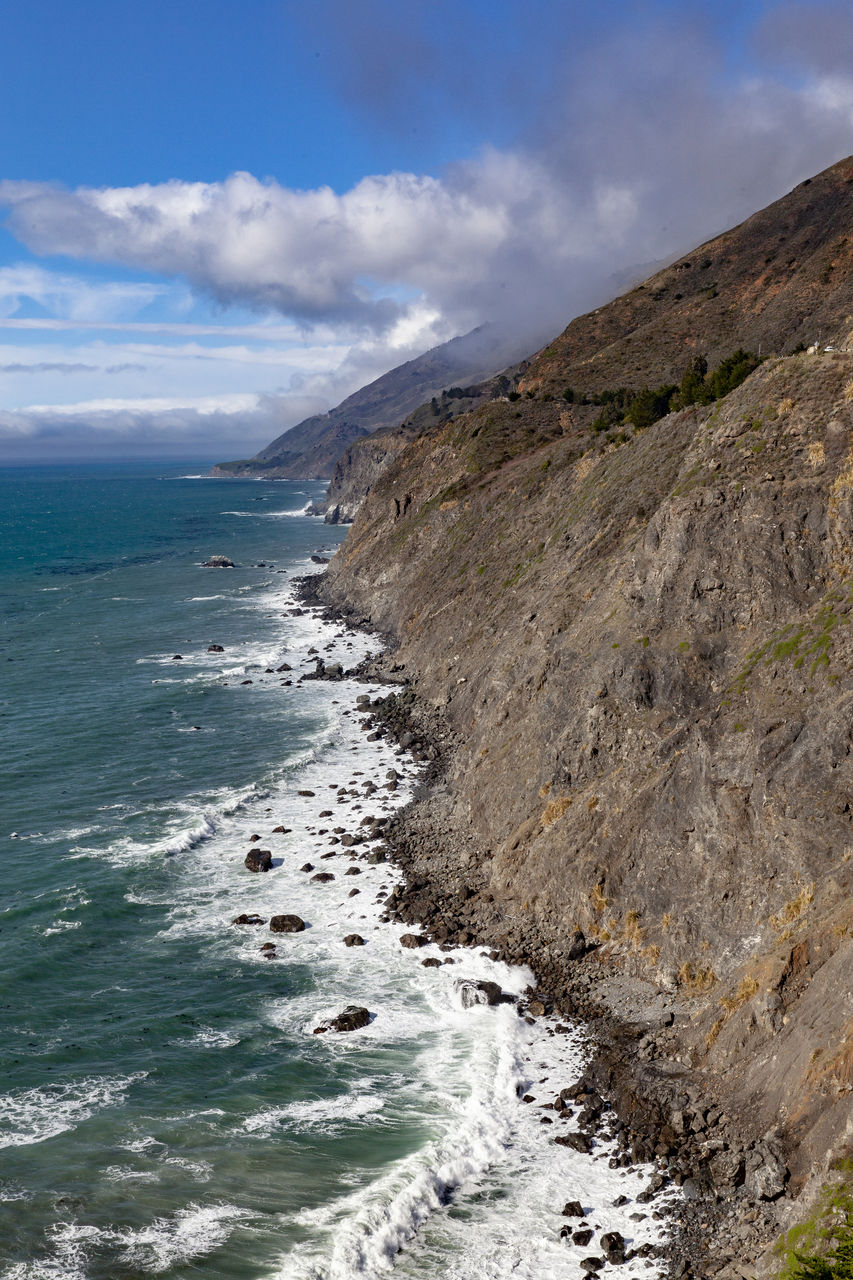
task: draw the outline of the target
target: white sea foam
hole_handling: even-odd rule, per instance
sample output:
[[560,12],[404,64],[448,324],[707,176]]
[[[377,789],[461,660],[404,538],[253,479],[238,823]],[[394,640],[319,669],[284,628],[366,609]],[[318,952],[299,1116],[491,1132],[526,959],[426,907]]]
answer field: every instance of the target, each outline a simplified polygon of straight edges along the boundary
[[234,510],[224,511],[219,514],[223,515],[228,515],[238,517],[251,517],[272,519],[285,518],[302,517],[306,515],[311,502],[310,501],[302,507],[298,509],[272,511],[268,512],[264,511],[252,511]]
[[210,1205],[191,1204],[169,1216],[155,1219],[151,1224],[137,1230],[118,1231],[108,1234],[120,1247],[119,1259],[125,1264],[156,1273],[163,1272],[207,1256],[226,1243],[235,1226],[251,1216],[247,1209],[225,1203]]
[[242,1127],[249,1133],[260,1133],[266,1136],[274,1134],[313,1131],[320,1131],[326,1134],[346,1128],[363,1121],[375,1128],[385,1104],[383,1098],[375,1094],[351,1094],[330,1099],[301,1100],[283,1106],[264,1109],[246,1117]]
[[15,1090],[0,1097],[0,1147],[20,1146],[43,1142],[77,1126],[100,1110],[122,1101],[133,1083],[145,1077],[147,1072],[139,1072],[121,1077],[89,1077],[78,1081],[39,1088]]
[[194,1046],[208,1048],[228,1048],[233,1047],[240,1043],[240,1036],[226,1030],[218,1030],[202,1026],[193,1036],[179,1039],[177,1043],[189,1046]]

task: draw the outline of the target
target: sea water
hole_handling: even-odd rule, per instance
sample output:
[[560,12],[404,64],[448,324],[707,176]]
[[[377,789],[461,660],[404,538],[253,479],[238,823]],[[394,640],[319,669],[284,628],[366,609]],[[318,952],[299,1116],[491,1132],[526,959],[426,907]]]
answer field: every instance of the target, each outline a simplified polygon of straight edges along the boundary
[[[365,817],[385,818],[409,798],[418,773],[406,756],[364,733],[355,698],[382,689],[354,682],[300,681],[320,657],[352,667],[378,644],[299,607],[293,580],[333,552],[344,533],[304,513],[321,484],[207,480],[198,468],[130,465],[0,470],[0,907],[0,1277],[4,1280],[131,1280],[147,1276],[306,1280],[383,1276],[491,1280],[577,1277],[586,1249],[559,1238],[563,1202],[580,1198],[595,1228],[620,1231],[635,1245],[659,1238],[660,1225],[636,1201],[650,1170],[612,1170],[604,1142],[588,1157],[556,1144],[541,1107],[583,1070],[581,1039],[520,1018],[513,1005],[463,1007],[460,982],[487,977],[519,995],[531,975],[490,961],[481,950],[402,949],[399,929],[381,921],[382,902],[398,876],[390,863],[368,863]],[[308,927],[295,935],[232,923],[237,914],[300,914]],[[370,1009],[370,1025],[351,1033],[313,1031],[350,1003]],[[271,850],[273,870],[253,875],[243,864],[251,847]],[[657,1263],[637,1259],[619,1270],[625,1276],[657,1275]],[[204,568],[209,555],[227,555],[234,569]],[[337,842],[343,831],[361,837],[349,848]],[[365,946],[344,946],[350,932],[362,935]]]

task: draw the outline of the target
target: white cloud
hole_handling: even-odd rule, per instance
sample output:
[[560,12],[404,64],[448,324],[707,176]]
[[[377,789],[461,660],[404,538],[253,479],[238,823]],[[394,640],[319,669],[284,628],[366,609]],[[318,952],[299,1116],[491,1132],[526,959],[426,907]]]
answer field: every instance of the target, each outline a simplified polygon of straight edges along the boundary
[[11,318],[25,302],[34,302],[67,322],[96,323],[117,321],[122,316],[134,315],[167,293],[167,286],[153,282],[129,282],[123,281],[91,282],[69,274],[48,270],[33,264],[17,264],[0,268],[0,317]]

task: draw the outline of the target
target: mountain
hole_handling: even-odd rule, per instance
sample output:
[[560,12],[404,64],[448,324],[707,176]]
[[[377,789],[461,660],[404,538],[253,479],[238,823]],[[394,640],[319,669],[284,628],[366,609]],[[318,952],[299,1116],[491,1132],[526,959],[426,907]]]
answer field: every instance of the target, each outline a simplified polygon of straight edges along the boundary
[[[728,1277],[778,1274],[772,1244],[799,1222],[801,1248],[833,1222],[819,1188],[829,1179],[840,1196],[853,1196],[853,1021],[849,994],[853,986],[853,356],[846,347],[853,320],[853,160],[845,160],[603,308],[577,319],[532,360],[518,382],[450,421],[425,420],[373,480],[343,547],[314,587],[318,598],[389,637],[388,673],[408,686],[374,713],[407,729],[432,757],[432,781],[390,832],[408,884],[389,901],[393,917],[426,921],[439,939],[473,938],[534,969],[542,1001],[588,1018],[601,1047],[589,1071],[601,1071],[635,1153],[659,1156],[667,1177],[688,1184],[672,1274]],[[672,397],[649,421],[603,392],[666,385]],[[709,365],[688,396],[683,376],[698,354]],[[726,358],[761,347],[762,361]],[[621,419],[599,422],[614,403]]]
[[314,479],[330,476],[338,457],[357,439],[379,429],[397,426],[411,411],[453,385],[477,383],[522,356],[526,344],[499,332],[495,327],[486,324],[461,337],[457,337],[393,369],[359,390],[328,412],[310,417],[283,433],[251,459],[218,464],[211,474],[223,477],[250,477]]

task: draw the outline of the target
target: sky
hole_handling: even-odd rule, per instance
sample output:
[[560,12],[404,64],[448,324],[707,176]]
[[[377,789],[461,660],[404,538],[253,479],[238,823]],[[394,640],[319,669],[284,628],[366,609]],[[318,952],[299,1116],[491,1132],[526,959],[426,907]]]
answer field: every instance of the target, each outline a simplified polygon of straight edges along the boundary
[[603,0],[596,6],[571,0],[280,0],[146,0],[145,6],[93,0],[4,0],[0,10],[0,463],[140,456],[221,459],[249,456],[306,415],[323,411],[391,367],[487,321],[536,346],[652,268],[727,228],[853,150],[853,14],[848,5],[788,0]]

